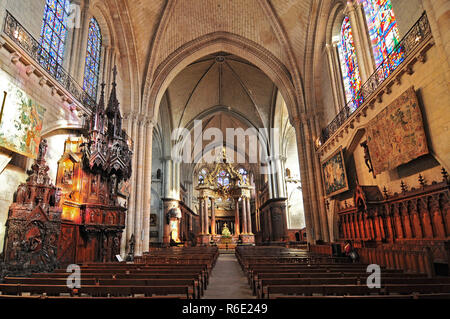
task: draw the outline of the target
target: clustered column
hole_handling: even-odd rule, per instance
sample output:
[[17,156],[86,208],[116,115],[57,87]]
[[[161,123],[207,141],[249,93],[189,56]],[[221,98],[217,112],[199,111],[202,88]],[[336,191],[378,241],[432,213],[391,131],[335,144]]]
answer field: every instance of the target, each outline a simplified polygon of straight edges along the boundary
[[199,205],[199,211],[200,229],[200,234],[204,234],[204,228],[205,230],[204,223],[204,217],[203,219],[204,212],[203,214],[204,207],[203,202],[203,198],[199,197],[198,199]]
[[235,198],[235,235],[240,235],[240,224],[239,207],[239,198]]
[[[151,175],[152,155],[151,157],[153,124],[150,118],[132,113],[125,115],[127,132],[131,137],[133,141],[132,175],[130,179],[130,195],[128,199],[128,208],[126,222],[126,227],[123,236],[129,242],[132,235],[134,235],[135,243],[134,255],[140,255],[144,252],[149,250],[149,236],[150,226],[149,222],[151,198]],[[126,242],[122,241],[121,250],[122,257],[126,255],[129,248]]]
[[248,233],[247,226],[247,211],[246,206],[247,206],[245,202],[245,197],[242,197],[242,228],[243,234],[247,234]]
[[247,232],[250,234],[252,234],[252,227],[251,212],[250,203],[250,199],[251,198],[247,197],[244,199],[244,203],[246,203],[247,209]]
[[204,220],[205,230],[204,234],[209,234],[209,225],[208,221],[209,217],[208,208],[208,197],[205,197],[204,200]]

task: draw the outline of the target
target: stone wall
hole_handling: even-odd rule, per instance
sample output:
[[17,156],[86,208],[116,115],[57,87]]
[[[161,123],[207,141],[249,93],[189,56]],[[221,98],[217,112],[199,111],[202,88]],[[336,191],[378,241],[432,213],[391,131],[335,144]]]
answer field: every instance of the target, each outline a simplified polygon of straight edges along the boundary
[[[375,102],[373,109],[368,108],[366,117],[362,116],[354,124],[354,128],[349,130],[331,147],[326,148],[326,152],[320,152],[321,162],[325,159],[341,145],[345,151],[346,166],[350,187],[355,184],[357,178],[360,185],[377,185],[382,191],[384,186],[392,194],[396,192],[400,193],[402,180],[410,188],[419,186],[418,175],[422,175],[428,183],[441,180],[441,167],[450,168],[450,146],[448,136],[449,125],[448,108],[450,104],[450,95],[445,77],[445,71],[442,67],[443,57],[435,44],[427,51],[424,62],[417,61],[413,66],[413,72],[410,76],[407,72],[402,75],[399,83],[393,85],[389,94],[383,93],[381,102]],[[392,170],[383,172],[374,178],[365,165],[364,150],[359,144],[367,139],[365,129],[369,122],[380,112],[405,91],[410,87],[414,85],[422,112],[425,130],[427,137],[430,154],[410,162]],[[352,189],[335,197],[340,202],[346,201],[351,205]]]

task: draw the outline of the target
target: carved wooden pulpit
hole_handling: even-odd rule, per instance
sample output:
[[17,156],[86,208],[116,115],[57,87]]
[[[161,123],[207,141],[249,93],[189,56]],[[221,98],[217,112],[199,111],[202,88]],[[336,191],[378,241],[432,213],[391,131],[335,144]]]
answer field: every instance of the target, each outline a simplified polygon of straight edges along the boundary
[[64,153],[58,163],[57,180],[57,186],[61,188],[62,194],[62,223],[58,257],[61,263],[98,262],[105,262],[114,261],[114,256],[120,253],[120,245],[121,235],[125,225],[125,219],[126,207],[118,205],[117,192],[119,183],[123,180],[127,180],[131,175],[131,165],[132,153],[130,149],[131,143],[122,127],[122,119],[116,94],[115,71],[111,94],[106,111],[104,104],[104,83],[102,87],[99,102],[87,124],[85,136],[66,140]]

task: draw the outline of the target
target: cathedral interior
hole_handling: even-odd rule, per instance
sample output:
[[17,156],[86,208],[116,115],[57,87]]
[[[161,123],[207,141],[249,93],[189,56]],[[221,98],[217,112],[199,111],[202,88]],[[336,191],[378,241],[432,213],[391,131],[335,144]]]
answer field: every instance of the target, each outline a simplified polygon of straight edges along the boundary
[[[0,6],[0,298],[89,298],[278,299],[307,299],[333,297],[420,299],[450,298],[450,131],[450,0],[4,0]],[[366,283],[368,264],[377,266],[384,280],[375,288]],[[69,266],[80,272],[82,280],[66,286]]]

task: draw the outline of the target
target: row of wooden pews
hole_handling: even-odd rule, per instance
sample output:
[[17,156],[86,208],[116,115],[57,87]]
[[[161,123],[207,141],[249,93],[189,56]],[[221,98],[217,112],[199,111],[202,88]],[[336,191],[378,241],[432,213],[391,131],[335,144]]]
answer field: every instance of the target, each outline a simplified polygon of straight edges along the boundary
[[[218,249],[213,247],[209,249],[176,247],[172,248],[154,250],[131,263],[88,263],[79,265],[81,270],[80,287],[71,288],[67,283],[67,279],[72,274],[67,272],[65,268],[57,269],[51,273],[35,273],[28,277],[5,277],[0,284],[0,299],[23,298],[44,298],[53,299],[76,298],[116,298],[120,299],[127,298],[166,298],[197,299],[202,296],[209,283],[209,277],[218,255]],[[157,260],[153,260],[153,256],[158,256]]]
[[359,298],[363,299],[396,298],[450,298],[450,277],[439,277],[429,278],[424,274],[405,274],[402,270],[381,268],[381,288],[370,288],[367,284],[368,273],[366,264],[352,263],[346,258],[323,255],[302,250],[279,247],[252,247],[248,246],[236,248],[236,256],[244,272],[248,278],[249,284],[254,294],[259,298],[282,299],[286,298],[307,299],[322,298],[326,299],[335,298]]

